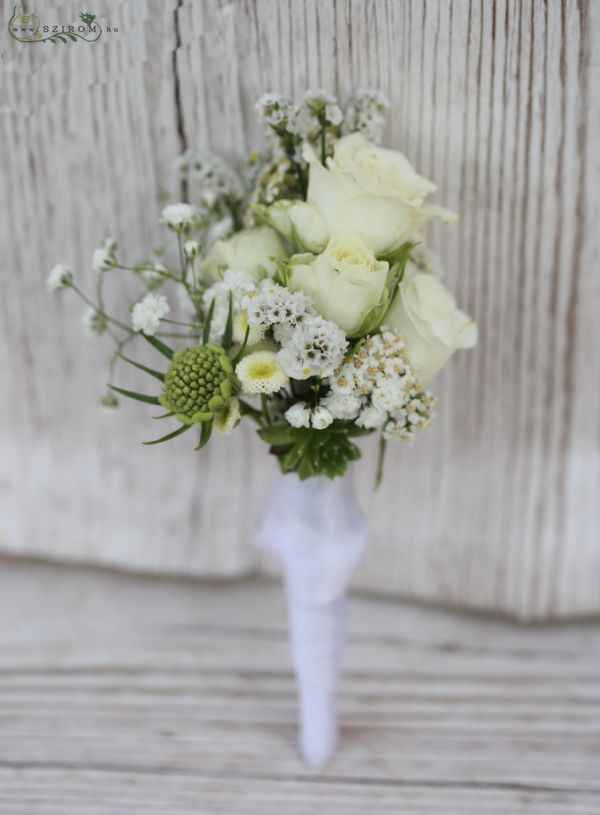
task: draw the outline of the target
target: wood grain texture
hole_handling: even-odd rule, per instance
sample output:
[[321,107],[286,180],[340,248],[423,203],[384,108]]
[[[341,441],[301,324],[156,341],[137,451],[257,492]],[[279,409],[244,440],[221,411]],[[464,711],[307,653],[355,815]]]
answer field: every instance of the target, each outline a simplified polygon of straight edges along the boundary
[[528,628],[376,600],[352,599],[341,701],[342,734],[339,754],[326,770],[316,775],[301,763],[295,745],[295,690],[290,665],[280,589],[262,582],[238,583],[219,588],[195,583],[97,573],[81,569],[25,564],[4,559],[0,565],[0,811],[9,815],[148,814],[190,815],[294,813],[427,815],[595,815],[600,809],[598,774],[600,728],[599,663],[600,629],[586,623]]
[[[94,410],[103,377],[94,366],[104,358],[92,345],[82,350],[72,302],[49,300],[40,286],[50,265],[62,258],[91,280],[89,252],[109,232],[133,255],[159,239],[154,225],[159,191],[178,193],[171,162],[182,147],[215,149],[233,159],[262,139],[252,104],[266,88],[300,95],[309,85],[330,88],[344,101],[356,85],[381,87],[393,103],[386,143],[404,150],[423,173],[437,181],[441,200],[462,213],[458,227],[432,228],[431,239],[442,259],[447,281],[482,327],[478,350],[457,356],[434,384],[441,399],[438,421],[413,449],[398,447],[389,458],[388,478],[377,495],[371,489],[375,450],[368,443],[357,475],[371,523],[370,550],[356,585],[395,595],[504,611],[528,619],[598,612],[600,571],[600,345],[598,341],[600,158],[594,139],[600,125],[600,5],[589,0],[403,0],[341,0],[127,3],[111,0],[103,9],[120,32],[80,47],[23,46],[4,40],[1,82],[3,205],[2,246],[7,273],[1,313],[4,331],[1,514],[0,536],[5,550],[122,564],[130,568],[216,575],[242,574],[261,566],[249,544],[264,504],[273,467],[250,429],[192,456],[185,436],[167,448],[144,450],[137,445],[149,433],[144,408],[128,407],[110,420]],[[74,2],[59,4],[57,14],[78,15]]]

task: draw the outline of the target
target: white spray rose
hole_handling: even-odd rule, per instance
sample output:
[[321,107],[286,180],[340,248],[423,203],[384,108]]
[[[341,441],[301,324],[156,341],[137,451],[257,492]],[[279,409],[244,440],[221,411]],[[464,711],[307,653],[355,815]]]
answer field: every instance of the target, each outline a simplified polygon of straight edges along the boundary
[[354,133],[339,140],[336,144],[333,158],[329,159],[328,168],[323,167],[311,149],[305,151],[305,157],[310,163],[307,202],[318,210],[330,232],[341,230],[356,234],[377,254],[388,252],[418,235],[421,228],[431,217],[437,216],[448,222],[456,221],[456,214],[442,207],[424,204],[424,197],[435,190],[434,184],[416,173],[404,155],[398,152],[380,148],[368,141],[360,134]]
[[323,253],[317,256],[309,255],[297,255],[292,257],[289,264],[288,287],[295,291],[301,290],[311,297],[315,308],[324,318],[337,324],[350,337],[358,332],[366,316],[382,302],[388,271],[388,262],[378,261],[366,245],[351,235],[339,235],[332,238]]
[[329,231],[325,222],[317,209],[303,201],[295,200],[281,200],[268,207],[257,205],[253,208],[257,215],[283,235],[297,247],[313,252],[320,252],[325,248],[329,237]]
[[215,279],[219,278],[222,272],[229,268],[244,270],[251,274],[258,279],[267,276],[272,277],[276,269],[276,264],[273,258],[286,258],[287,254],[281,241],[275,230],[268,226],[260,226],[242,230],[226,240],[217,240],[201,265],[202,273],[206,276]]
[[408,264],[405,274],[392,304],[385,317],[385,324],[399,332],[404,340],[409,361],[416,368],[419,379],[425,384],[442,368],[456,349],[473,347],[477,340],[477,326],[468,315],[458,309],[454,297],[434,274],[420,271],[412,264]]

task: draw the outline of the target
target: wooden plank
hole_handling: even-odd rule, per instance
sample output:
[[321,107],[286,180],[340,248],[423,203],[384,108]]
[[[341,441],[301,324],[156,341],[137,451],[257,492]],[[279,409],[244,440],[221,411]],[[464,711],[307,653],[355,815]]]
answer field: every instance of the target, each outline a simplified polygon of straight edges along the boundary
[[341,701],[342,736],[339,754],[326,770],[316,775],[301,764],[295,748],[295,703],[280,589],[264,582],[215,585],[120,575],[6,560],[0,562],[0,810],[16,815],[91,813],[245,813],[305,812],[313,806],[329,813],[361,813],[375,805],[377,813],[443,813],[447,815],[523,813],[593,815],[600,806],[597,772],[600,729],[599,659],[600,629],[589,623],[523,628],[505,623],[355,597],[352,601]]
[[[600,565],[600,448],[596,406],[600,400],[600,355],[596,338],[600,158],[592,140],[600,125],[599,70],[600,6],[587,0],[497,0],[362,0],[287,2],[244,0],[186,3],[146,1],[134,5],[112,0],[103,11],[121,31],[90,46],[52,48],[3,43],[1,85],[3,204],[0,232],[8,274],[0,312],[6,340],[0,347],[0,363],[4,371],[0,545],[4,550],[113,564],[150,571],[231,576],[255,571],[260,562],[249,544],[261,516],[274,468],[250,428],[191,456],[187,436],[160,450],[139,447],[149,430],[144,408],[128,405],[114,418],[97,414],[96,404],[102,393],[104,351],[91,345],[82,350],[73,304],[47,298],[41,283],[54,261],[67,260],[91,286],[90,251],[108,233],[116,235],[130,256],[157,242],[158,193],[180,194],[171,163],[181,148],[213,148],[234,159],[262,139],[252,103],[266,88],[301,94],[309,85],[331,88],[344,100],[357,85],[380,86],[390,98],[393,111],[385,142],[401,149],[440,186],[440,198],[463,215],[457,228],[434,227],[430,237],[442,257],[447,281],[482,325],[478,351],[458,357],[434,385],[442,400],[437,424],[412,449],[400,448],[390,455],[388,477],[379,493],[371,492],[375,446],[368,443],[356,475],[371,524],[370,549],[356,585],[368,590],[543,619],[599,612]],[[61,4],[60,14],[77,16],[80,8],[71,0]]]

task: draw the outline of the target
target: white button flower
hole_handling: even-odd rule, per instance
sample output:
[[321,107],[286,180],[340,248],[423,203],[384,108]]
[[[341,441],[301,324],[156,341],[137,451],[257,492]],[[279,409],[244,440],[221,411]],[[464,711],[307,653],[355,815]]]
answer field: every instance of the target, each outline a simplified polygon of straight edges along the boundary
[[145,334],[150,336],[155,334],[160,325],[160,321],[170,310],[166,297],[163,295],[157,295],[150,293],[145,296],[141,301],[134,305],[131,316],[133,327],[135,331],[141,331]]
[[266,351],[258,351],[250,354],[242,359],[236,367],[236,374],[242,386],[242,392],[249,395],[264,394],[273,394],[280,390],[288,381],[288,377],[279,363],[276,352]]

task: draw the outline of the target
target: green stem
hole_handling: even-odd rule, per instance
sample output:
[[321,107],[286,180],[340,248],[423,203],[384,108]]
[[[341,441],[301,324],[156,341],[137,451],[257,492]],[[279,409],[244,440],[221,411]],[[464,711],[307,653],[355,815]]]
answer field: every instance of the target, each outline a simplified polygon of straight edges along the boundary
[[100,305],[100,304],[93,301],[82,292],[73,282],[70,286],[81,299],[97,311],[99,311],[103,314],[107,321],[115,325],[130,334],[136,334],[129,326],[108,314]]
[[240,408],[242,415],[247,416],[260,425],[262,424],[262,413],[257,409],[253,407],[248,403],[245,400],[239,399]]
[[380,436],[376,473],[375,478],[375,489],[378,489],[381,483],[383,477],[385,457],[387,446],[387,441],[383,435]]

